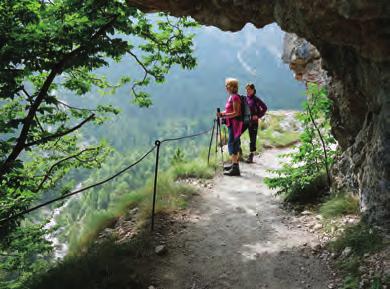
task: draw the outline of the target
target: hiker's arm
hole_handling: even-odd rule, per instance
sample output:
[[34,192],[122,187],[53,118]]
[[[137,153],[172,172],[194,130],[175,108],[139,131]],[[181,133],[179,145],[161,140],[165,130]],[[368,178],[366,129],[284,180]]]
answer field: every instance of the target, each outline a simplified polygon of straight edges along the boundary
[[266,113],[267,109],[268,109],[266,104],[260,99],[259,100],[259,107],[261,111],[262,114],[264,115]]
[[240,101],[234,101],[233,104],[233,112],[229,113],[226,113],[226,111],[221,112],[221,116],[227,118],[233,118],[240,115],[241,109],[241,105]]

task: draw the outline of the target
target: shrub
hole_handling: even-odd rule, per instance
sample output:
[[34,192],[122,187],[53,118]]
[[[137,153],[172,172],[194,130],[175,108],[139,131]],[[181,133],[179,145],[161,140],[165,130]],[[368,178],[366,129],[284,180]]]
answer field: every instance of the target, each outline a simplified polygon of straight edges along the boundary
[[333,160],[334,150],[332,150],[330,145],[335,142],[330,133],[329,117],[331,104],[327,96],[327,92],[324,87],[320,88],[316,85],[310,84],[307,91],[308,100],[304,105],[304,110],[299,117],[303,124],[304,130],[300,136],[300,144],[296,151],[283,157],[289,157],[289,162],[284,164],[281,169],[273,170],[269,171],[277,175],[276,177],[266,178],[265,182],[271,189],[277,189],[276,194],[283,195],[286,201],[292,201],[296,202],[301,200],[305,202],[309,199],[313,199],[330,187],[330,178],[329,167]]

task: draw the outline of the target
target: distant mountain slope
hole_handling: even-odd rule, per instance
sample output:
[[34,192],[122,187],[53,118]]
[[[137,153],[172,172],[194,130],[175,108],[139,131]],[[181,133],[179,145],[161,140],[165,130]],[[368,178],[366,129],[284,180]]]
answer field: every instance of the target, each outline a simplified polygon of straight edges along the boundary
[[[172,123],[179,123],[186,127],[203,128],[210,123],[217,107],[223,107],[227,96],[224,85],[224,78],[229,77],[237,77],[240,81],[240,93],[245,94],[244,84],[248,82],[254,82],[258,89],[258,95],[263,98],[271,109],[300,109],[300,104],[304,99],[304,87],[294,79],[292,74],[287,65],[281,61],[283,33],[275,23],[258,30],[253,25],[247,25],[242,31],[234,33],[223,32],[213,27],[203,27],[196,29],[195,46],[195,53],[198,59],[198,65],[193,71],[185,71],[177,67],[168,75],[165,83],[160,85],[153,84],[147,89],[153,97],[153,106],[148,109],[141,109],[131,103],[130,87],[119,89],[115,96],[105,97],[88,96],[81,100],[85,104],[89,105],[96,102],[108,102],[124,111],[113,121],[106,124],[94,133],[99,137],[107,137],[118,148],[148,143],[156,137],[161,136],[163,132],[172,133],[167,127],[172,127]],[[118,63],[113,63],[105,72],[110,79],[115,80],[124,75],[133,75],[139,73],[134,62],[127,58]],[[79,103],[80,99],[73,99]]]

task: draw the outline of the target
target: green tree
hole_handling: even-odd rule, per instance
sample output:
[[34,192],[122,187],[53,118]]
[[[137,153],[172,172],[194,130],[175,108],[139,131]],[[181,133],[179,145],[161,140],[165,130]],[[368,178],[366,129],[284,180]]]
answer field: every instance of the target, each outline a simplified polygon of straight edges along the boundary
[[327,96],[327,90],[325,86],[320,87],[316,84],[312,83],[308,83],[306,92],[307,96],[307,100],[303,105],[304,111],[299,114],[299,120],[303,123],[304,129],[300,136],[300,143],[296,151],[282,156],[289,158],[289,161],[283,165],[281,169],[270,170],[278,176],[265,179],[266,184],[271,188],[277,189],[277,194],[283,195],[287,201],[301,201],[315,197],[324,186],[329,188],[331,184],[329,169],[332,163],[335,152],[331,145],[335,143],[335,140],[331,134],[329,121],[330,119],[331,101]]
[[[80,129],[87,125],[100,125],[112,114],[118,114],[118,110],[112,106],[81,107],[66,102],[62,97],[68,93],[80,96],[100,92],[109,94],[125,84],[129,85],[135,103],[141,106],[151,106],[151,98],[141,89],[153,81],[161,84],[172,66],[177,65],[189,70],[197,64],[193,56],[193,35],[185,34],[182,29],[195,26],[194,22],[186,18],[175,19],[163,14],[151,18],[120,0],[57,0],[49,1],[27,0],[5,0],[0,3],[0,122],[0,219],[15,215],[22,211],[41,198],[42,194],[67,186],[61,182],[67,174],[75,168],[91,168],[100,166],[111,149],[104,143],[97,143],[94,139],[80,133]],[[9,286],[14,279],[24,280],[38,256],[48,251],[43,236],[45,232],[41,227],[34,227],[34,238],[20,238],[22,232],[32,232],[31,226],[26,222],[21,226],[22,217],[0,224],[1,245],[0,249],[3,254],[0,270],[19,272],[5,277]],[[124,56],[132,58],[136,67],[116,83],[110,83],[99,69],[109,65],[110,61],[120,61]],[[14,242],[15,238],[22,239],[26,242]],[[30,257],[24,258],[28,252]]]

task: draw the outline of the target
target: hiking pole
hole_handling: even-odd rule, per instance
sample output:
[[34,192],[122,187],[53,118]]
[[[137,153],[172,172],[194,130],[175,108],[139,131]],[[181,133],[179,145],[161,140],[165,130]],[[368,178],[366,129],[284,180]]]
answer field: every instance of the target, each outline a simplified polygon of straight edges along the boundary
[[[220,108],[217,108],[217,112],[216,125],[216,131],[215,148],[215,159],[217,163],[218,146],[219,136],[219,127],[220,119],[218,115],[220,112]],[[217,165],[215,168],[216,171],[217,167]]]
[[221,153],[222,167],[224,163],[223,153],[223,149],[222,136],[222,132],[221,123],[219,120],[218,125],[217,127],[219,131],[219,144]]
[[[221,151],[221,155],[222,165],[223,167],[223,151],[222,138],[221,123],[221,119],[218,115],[217,120],[217,138],[216,149],[217,151],[218,141],[220,146]],[[219,115],[220,111],[220,108],[217,108],[217,112]],[[219,135],[219,140],[218,138]]]
[[216,123],[216,119],[213,120],[213,124],[212,131],[210,141],[208,153],[208,164],[209,166],[210,158],[211,150],[213,138],[214,136],[214,132]]
[[216,135],[215,146],[215,153],[217,157],[218,147],[218,136],[219,130],[218,128],[219,118],[217,118],[216,123],[216,130],[215,137]]

